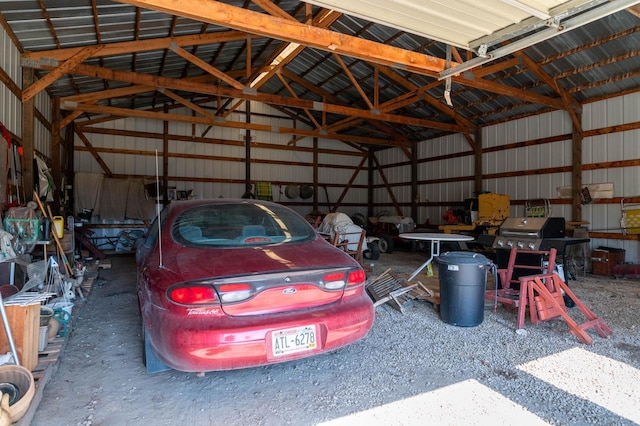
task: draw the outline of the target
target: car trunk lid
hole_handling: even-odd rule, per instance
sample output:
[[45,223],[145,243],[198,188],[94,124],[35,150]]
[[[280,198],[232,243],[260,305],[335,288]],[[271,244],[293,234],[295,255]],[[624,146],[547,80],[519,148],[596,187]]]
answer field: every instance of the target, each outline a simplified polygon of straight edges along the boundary
[[[296,271],[289,270],[275,273],[232,277],[215,280],[214,285],[222,301],[222,308],[227,315],[240,316],[259,315],[312,308],[333,303],[341,299],[349,274],[348,268],[337,269],[300,270]],[[244,294],[233,294],[236,289],[245,290]],[[243,297],[243,300],[235,300]]]

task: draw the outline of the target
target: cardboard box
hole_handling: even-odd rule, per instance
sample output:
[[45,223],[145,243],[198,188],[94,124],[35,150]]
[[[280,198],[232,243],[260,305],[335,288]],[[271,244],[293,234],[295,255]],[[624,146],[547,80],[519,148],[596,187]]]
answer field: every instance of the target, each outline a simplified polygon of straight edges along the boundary
[[[20,365],[32,371],[37,366],[38,360],[39,329],[40,327],[40,303],[34,303],[25,306],[15,305],[5,306],[8,321],[13,339],[19,359]],[[0,353],[7,353],[11,351],[6,334],[4,330],[4,324],[2,324],[2,330],[0,333]]]
[[614,276],[614,267],[625,262],[625,250],[605,247],[600,247],[592,251],[592,273],[596,275],[610,276]]
[[[73,250],[73,233],[69,232],[65,232],[63,238],[59,239],[61,246],[64,252],[68,254]],[[55,254],[58,248],[53,237],[52,236],[47,248],[47,252],[50,254]]]

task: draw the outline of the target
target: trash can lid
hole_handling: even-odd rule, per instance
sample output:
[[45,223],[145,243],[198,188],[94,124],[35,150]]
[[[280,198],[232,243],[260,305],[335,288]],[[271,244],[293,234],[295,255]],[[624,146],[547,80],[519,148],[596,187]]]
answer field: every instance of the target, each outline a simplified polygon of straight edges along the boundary
[[479,253],[471,252],[455,251],[453,252],[446,252],[442,254],[438,257],[438,262],[446,264],[460,264],[483,265],[487,265],[492,262],[485,256]]

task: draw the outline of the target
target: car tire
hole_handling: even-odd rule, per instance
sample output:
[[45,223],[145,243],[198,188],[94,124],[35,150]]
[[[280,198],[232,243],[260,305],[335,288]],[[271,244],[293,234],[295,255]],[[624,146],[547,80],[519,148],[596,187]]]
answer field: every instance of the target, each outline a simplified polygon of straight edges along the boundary
[[379,249],[381,253],[386,253],[388,254],[393,252],[394,248],[394,244],[393,240],[391,236],[386,234],[384,235],[380,235],[379,245]]
[[374,260],[378,260],[380,256],[380,251],[379,242],[377,241],[373,241],[369,243],[367,243],[367,249],[363,254],[366,259]]

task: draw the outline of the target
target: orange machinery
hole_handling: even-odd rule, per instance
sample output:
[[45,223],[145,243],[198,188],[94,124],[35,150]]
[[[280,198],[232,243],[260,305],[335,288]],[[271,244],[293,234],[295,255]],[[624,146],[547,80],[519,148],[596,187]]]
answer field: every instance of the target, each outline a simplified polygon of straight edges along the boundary
[[440,225],[439,229],[446,233],[456,233],[479,234],[483,233],[495,236],[499,228],[505,219],[510,216],[510,199],[508,195],[502,194],[484,193],[478,195],[477,199],[471,199],[470,218],[470,223],[457,223]]

